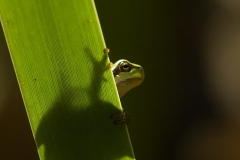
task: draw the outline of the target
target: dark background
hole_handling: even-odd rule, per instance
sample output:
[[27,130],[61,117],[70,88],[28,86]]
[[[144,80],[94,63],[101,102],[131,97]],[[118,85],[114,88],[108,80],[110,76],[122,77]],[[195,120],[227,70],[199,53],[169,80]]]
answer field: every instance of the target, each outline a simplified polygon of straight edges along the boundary
[[[240,159],[240,130],[239,126],[240,82],[240,2],[222,0],[200,1],[185,0],[181,1],[153,0],[144,1],[134,0],[95,0],[100,21],[107,47],[110,48],[110,59],[114,62],[122,58],[143,66],[146,77],[142,85],[132,90],[121,99],[122,105],[131,116],[132,122],[128,127],[135,155],[137,160],[159,159],[164,160],[211,160]],[[35,146],[15,77],[4,39],[1,32],[0,75],[1,90],[0,95],[0,159],[38,159]]]

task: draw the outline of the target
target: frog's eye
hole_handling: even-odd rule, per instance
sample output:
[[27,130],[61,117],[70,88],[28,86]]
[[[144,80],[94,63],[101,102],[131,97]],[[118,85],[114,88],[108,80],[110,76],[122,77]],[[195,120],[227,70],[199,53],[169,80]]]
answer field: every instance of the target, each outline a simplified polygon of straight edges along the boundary
[[129,63],[127,62],[122,62],[119,64],[119,68],[120,72],[130,72],[131,71],[131,67]]

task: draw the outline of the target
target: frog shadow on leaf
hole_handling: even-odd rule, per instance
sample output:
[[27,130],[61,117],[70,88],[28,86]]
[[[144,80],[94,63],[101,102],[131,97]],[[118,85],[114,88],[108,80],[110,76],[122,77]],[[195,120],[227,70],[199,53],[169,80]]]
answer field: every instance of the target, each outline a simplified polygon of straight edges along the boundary
[[[93,67],[91,83],[92,85],[86,89],[73,87],[69,87],[67,84],[67,75],[61,74],[62,82],[59,86],[64,87],[60,95],[56,99],[54,104],[42,118],[38,127],[35,137],[37,144],[37,148],[44,147],[44,155],[46,160],[58,159],[65,160],[73,160],[77,159],[92,160],[100,159],[105,160],[120,159],[124,156],[132,157],[131,153],[126,152],[126,150],[131,151],[126,144],[126,140],[121,138],[121,134],[125,133],[121,131],[125,128],[125,125],[121,125],[115,126],[109,117],[111,114],[121,112],[114,105],[108,102],[101,100],[99,96],[101,89],[102,83],[106,83],[108,79],[104,79],[103,74],[107,68],[106,64],[107,56],[103,55],[102,61],[96,61],[92,55],[91,49],[85,47],[84,51],[88,56],[92,63]],[[82,106],[76,106],[74,102],[81,100],[87,95],[90,99],[90,105],[88,106],[80,105]],[[129,155],[124,155],[120,150],[124,151]],[[119,150],[118,154],[113,150]],[[59,153],[58,157],[55,156]],[[78,78],[84,78],[83,76]]]

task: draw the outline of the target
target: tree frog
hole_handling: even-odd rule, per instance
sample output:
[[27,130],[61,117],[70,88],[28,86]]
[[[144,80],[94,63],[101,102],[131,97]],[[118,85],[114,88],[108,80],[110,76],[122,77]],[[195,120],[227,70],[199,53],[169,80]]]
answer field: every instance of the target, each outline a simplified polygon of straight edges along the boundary
[[[114,76],[116,85],[118,90],[118,93],[120,98],[124,95],[130,90],[135,87],[139,85],[143,82],[144,78],[144,72],[143,68],[139,65],[132,63],[127,60],[123,59],[122,59],[113,64],[111,68],[111,69]],[[129,124],[131,120],[129,115],[123,110],[120,114],[112,115],[110,117],[115,125],[124,123],[125,124]]]
[[140,65],[132,63],[127,60],[123,59],[119,60],[111,67],[112,72],[114,76],[116,85],[118,90],[119,96],[120,97],[121,97],[127,93],[130,90],[135,87],[139,85],[143,82],[144,78],[144,71],[142,67]]
[[[143,68],[139,65],[132,63],[127,60],[123,59],[122,59],[113,64],[113,65],[111,69],[114,76],[116,85],[118,90],[119,97],[121,97],[125,94],[130,90],[135,87],[139,85],[143,82],[144,78],[144,72]],[[115,125],[124,123],[125,124],[129,124],[131,120],[129,115],[123,110],[120,114],[112,115],[110,117]]]

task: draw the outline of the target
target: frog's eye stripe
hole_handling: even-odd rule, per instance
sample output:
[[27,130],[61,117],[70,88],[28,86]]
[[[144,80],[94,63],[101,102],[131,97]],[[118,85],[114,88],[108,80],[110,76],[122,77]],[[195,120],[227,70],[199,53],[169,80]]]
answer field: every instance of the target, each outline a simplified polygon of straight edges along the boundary
[[132,68],[132,65],[127,61],[123,61],[121,62],[117,65],[117,66],[112,72],[115,78],[117,75],[119,75],[120,72],[130,72]]
[[121,73],[122,72],[130,72],[131,71],[131,67],[129,63],[125,61],[121,62],[120,62],[118,66]]
[[115,68],[112,72],[115,78],[117,75],[119,75],[120,71],[118,68]]

